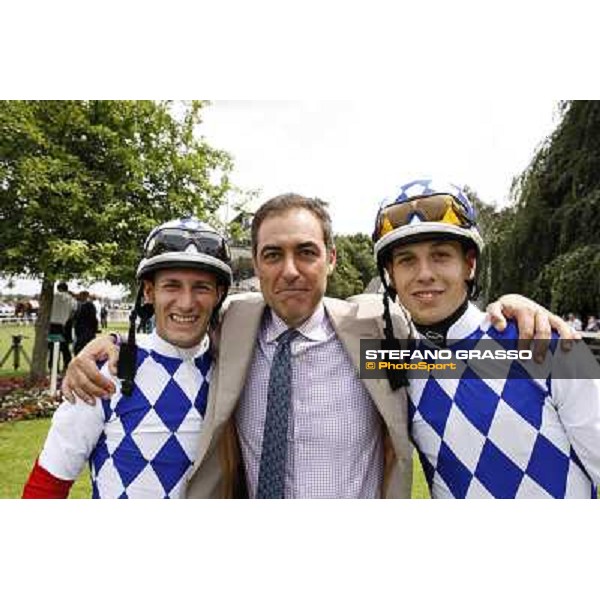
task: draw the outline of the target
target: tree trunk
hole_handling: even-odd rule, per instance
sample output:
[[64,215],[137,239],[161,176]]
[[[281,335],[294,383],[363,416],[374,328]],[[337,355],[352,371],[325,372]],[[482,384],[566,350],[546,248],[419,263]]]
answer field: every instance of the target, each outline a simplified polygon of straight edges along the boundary
[[29,379],[32,381],[38,381],[46,376],[47,370],[46,364],[48,345],[47,341],[51,311],[54,293],[54,281],[45,276],[42,283],[38,314],[35,327],[35,338],[32,359],[32,366]]

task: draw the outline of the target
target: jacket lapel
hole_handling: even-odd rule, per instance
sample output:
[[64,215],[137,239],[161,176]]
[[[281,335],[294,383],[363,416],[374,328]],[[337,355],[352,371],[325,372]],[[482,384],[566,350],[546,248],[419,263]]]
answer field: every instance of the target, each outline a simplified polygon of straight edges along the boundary
[[226,421],[232,414],[243,389],[253,356],[261,321],[265,306],[262,297],[254,297],[250,300],[234,301],[228,309],[223,319],[216,367],[218,371],[215,383],[216,387],[214,398],[216,403],[215,416],[217,424]]
[[224,427],[234,411],[244,386],[247,373],[250,366],[261,320],[265,305],[260,295],[232,301],[222,316],[215,345],[216,353],[213,376],[210,385],[208,404],[199,441],[198,458],[190,475],[191,480],[206,459],[206,454],[214,443],[223,438]]
[[[358,375],[361,362],[360,349],[360,339],[380,339],[384,338],[379,320],[375,318],[356,318],[357,309],[355,305],[345,303],[333,302],[325,297],[325,305],[332,324],[350,357]],[[404,394],[398,395],[391,390],[387,379],[360,379],[369,393],[388,429],[397,432],[406,429],[403,406],[405,398]]]

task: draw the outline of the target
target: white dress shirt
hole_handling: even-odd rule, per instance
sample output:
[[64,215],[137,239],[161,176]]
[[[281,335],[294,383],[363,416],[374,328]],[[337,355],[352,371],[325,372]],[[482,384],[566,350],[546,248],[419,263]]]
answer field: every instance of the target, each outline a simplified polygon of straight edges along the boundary
[[[301,335],[292,342],[292,396],[290,405],[285,486],[285,498],[374,498],[380,496],[383,477],[383,457],[382,424],[378,413],[342,344],[337,337],[322,303],[311,317],[297,328]],[[249,374],[236,411],[236,424],[246,471],[250,497],[255,497],[257,486],[267,401],[269,374],[279,335],[289,328],[276,314],[267,309],[262,322]]]

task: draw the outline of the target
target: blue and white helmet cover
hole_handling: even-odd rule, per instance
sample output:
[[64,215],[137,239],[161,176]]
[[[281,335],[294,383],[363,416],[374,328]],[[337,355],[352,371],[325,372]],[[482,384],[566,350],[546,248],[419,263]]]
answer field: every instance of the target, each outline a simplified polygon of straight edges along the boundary
[[[375,257],[378,258],[384,250],[406,238],[416,239],[415,236],[425,236],[437,233],[468,240],[474,243],[480,253],[483,248],[483,241],[476,225],[476,210],[462,188],[458,185],[433,178],[418,178],[410,181],[400,186],[399,190],[392,199],[386,198],[381,202],[377,216],[373,240],[375,244],[374,251]],[[436,195],[449,195],[456,199],[462,206],[468,219],[473,225],[467,228],[445,223],[429,222],[421,221],[417,218],[406,225],[397,228],[377,238],[381,213],[385,208],[421,197],[432,196]]]

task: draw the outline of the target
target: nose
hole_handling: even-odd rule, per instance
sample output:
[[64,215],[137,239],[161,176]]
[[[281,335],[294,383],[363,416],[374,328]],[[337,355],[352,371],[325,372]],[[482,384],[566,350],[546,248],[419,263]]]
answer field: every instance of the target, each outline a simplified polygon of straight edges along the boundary
[[190,311],[193,309],[194,301],[194,296],[192,288],[183,287],[180,291],[177,297],[177,304],[178,308],[182,311]]
[[433,271],[431,263],[427,258],[423,258],[418,261],[417,270],[417,281],[424,283],[429,283],[435,279],[434,271]]
[[299,276],[299,272],[293,255],[288,255],[290,256],[286,256],[284,261],[283,266],[282,276],[287,283],[291,282]]

